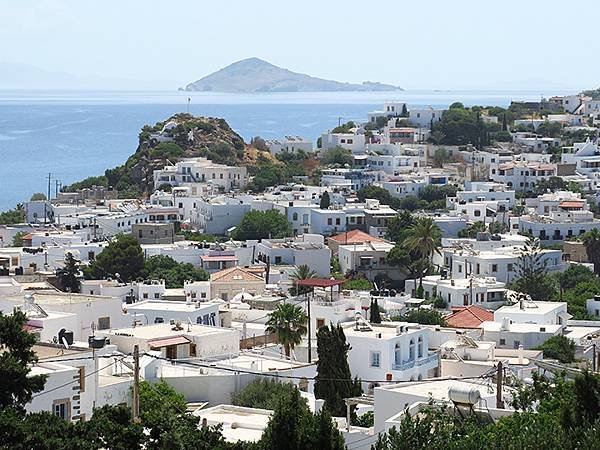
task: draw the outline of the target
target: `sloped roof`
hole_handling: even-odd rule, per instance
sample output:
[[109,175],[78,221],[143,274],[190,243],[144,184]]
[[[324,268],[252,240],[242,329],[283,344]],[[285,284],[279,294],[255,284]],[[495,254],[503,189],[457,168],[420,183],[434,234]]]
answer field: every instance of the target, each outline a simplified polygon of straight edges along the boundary
[[494,321],[494,316],[493,312],[474,305],[471,305],[454,312],[449,316],[445,320],[447,326],[457,328],[477,328],[485,321]]
[[355,243],[374,242],[386,242],[385,240],[377,237],[372,236],[360,230],[352,230],[354,231],[345,232],[328,238],[342,244],[348,243],[349,244]]
[[265,280],[261,277],[244,268],[236,266],[234,267],[222,270],[211,275],[211,282],[228,282],[251,281],[263,281]]

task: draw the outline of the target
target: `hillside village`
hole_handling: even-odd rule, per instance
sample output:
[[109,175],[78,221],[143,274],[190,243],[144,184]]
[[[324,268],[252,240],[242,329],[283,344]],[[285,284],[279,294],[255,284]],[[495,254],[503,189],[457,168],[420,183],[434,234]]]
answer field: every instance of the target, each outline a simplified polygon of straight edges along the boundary
[[123,166],[107,170],[106,174],[43,193],[0,216],[0,312],[22,312],[22,329],[35,338],[32,374],[46,375],[45,387],[23,406],[29,412],[50,411],[69,423],[89,420],[97,407],[135,404],[140,383],[165,384],[182,396],[188,412],[206,427],[220,424],[223,441],[233,445],[260,441],[277,408],[242,400],[266,380],[295,385],[312,414],[327,410],[347,449],[369,449],[432,405],[454,417],[471,413],[490,424],[519,413],[523,389],[540,383],[541,375],[558,384],[597,372],[600,329],[600,96],[597,90],[528,102],[513,101],[509,108],[451,105],[446,109],[414,107],[404,102],[386,102],[359,122],[348,122],[323,132],[317,143],[298,135],[268,140],[257,136],[248,144],[221,119],[176,115],[140,131],[138,148]]

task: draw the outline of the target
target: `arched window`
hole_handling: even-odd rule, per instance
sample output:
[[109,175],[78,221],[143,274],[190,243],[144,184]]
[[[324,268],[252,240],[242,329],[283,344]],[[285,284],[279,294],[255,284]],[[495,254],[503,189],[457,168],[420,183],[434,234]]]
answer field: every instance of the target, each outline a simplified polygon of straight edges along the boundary
[[423,340],[422,336],[419,336],[418,341],[418,356],[420,359],[423,355]]
[[298,213],[294,212],[292,216],[293,221],[297,221],[298,219]]
[[411,361],[415,359],[415,344],[413,339],[410,340],[409,351],[409,360]]
[[401,352],[400,343],[396,343],[395,346],[395,363],[396,365],[400,365],[402,363],[401,356]]

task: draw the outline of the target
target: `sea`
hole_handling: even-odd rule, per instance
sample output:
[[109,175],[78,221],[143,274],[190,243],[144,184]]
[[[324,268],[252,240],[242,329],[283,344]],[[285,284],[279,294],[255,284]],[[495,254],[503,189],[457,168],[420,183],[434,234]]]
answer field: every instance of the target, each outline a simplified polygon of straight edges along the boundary
[[103,174],[106,169],[122,164],[136,150],[138,134],[143,124],[153,124],[179,112],[223,118],[248,142],[252,137],[277,138],[286,135],[298,135],[315,141],[321,133],[333,128],[341,122],[366,120],[368,112],[382,108],[384,101],[403,101],[414,107],[446,107],[457,101],[469,105],[508,106],[511,100],[533,101],[540,98],[539,92],[527,91],[462,91],[436,90],[377,92],[287,93],[239,94],[178,92],[60,91],[0,90],[0,211],[14,207],[17,203],[27,201],[34,192],[47,192],[49,173],[52,196],[59,181],[65,185],[93,175]]

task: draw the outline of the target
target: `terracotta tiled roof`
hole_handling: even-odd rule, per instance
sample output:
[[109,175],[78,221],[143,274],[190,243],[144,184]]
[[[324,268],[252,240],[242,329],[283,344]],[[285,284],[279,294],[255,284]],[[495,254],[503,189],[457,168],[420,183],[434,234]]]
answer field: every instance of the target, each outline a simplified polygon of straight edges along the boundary
[[349,244],[371,242],[386,242],[385,240],[377,237],[372,236],[362,231],[358,230],[352,230],[354,231],[345,232],[328,238],[342,244],[348,243]]
[[477,328],[485,321],[494,321],[494,315],[492,311],[489,311],[477,306],[472,305],[460,309],[454,312],[449,316],[445,320],[447,326],[457,328]]
[[265,281],[262,277],[253,273],[249,270],[237,266],[235,267],[229,268],[215,273],[211,275],[211,281],[228,282],[251,281]]

